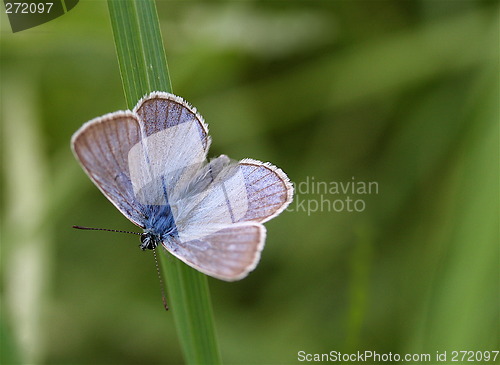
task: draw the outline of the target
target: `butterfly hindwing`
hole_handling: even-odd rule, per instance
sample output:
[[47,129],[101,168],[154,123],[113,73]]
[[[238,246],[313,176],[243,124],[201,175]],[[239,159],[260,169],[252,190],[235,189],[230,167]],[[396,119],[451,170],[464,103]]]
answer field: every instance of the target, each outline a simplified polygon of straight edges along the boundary
[[[276,167],[268,163],[246,159],[239,162],[232,161],[224,155],[210,161],[206,168],[211,174],[203,173],[204,183],[203,190],[196,192],[191,189],[185,189],[185,195],[171,201],[175,220],[182,239],[199,238],[218,230],[226,225],[241,222],[253,222],[262,223],[277,215],[287,207],[291,200],[293,192],[293,187],[284,173]],[[217,165],[218,169],[210,168]]]
[[293,196],[293,186],[286,174],[279,168],[269,163],[265,163],[251,159],[245,159],[239,162],[240,169],[244,178],[248,201],[249,206],[247,212],[241,221],[247,221],[266,222],[281,213],[291,203]]
[[227,227],[200,238],[186,241],[171,238],[163,242],[164,247],[175,256],[187,264],[204,273],[211,276],[222,280],[229,281],[240,280],[255,268],[260,258],[260,254],[264,245],[266,232],[264,226],[257,223],[244,222],[227,226]]

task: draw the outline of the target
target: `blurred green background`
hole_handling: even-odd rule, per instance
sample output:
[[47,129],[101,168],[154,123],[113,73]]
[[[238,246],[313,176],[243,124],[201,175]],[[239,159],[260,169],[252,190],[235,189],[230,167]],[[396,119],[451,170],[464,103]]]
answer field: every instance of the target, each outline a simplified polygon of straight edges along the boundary
[[[298,352],[313,353],[372,351],[379,353],[430,354],[464,350],[500,350],[499,162],[499,9],[497,1],[161,1],[157,4],[174,91],[196,106],[209,124],[213,141],[210,157],[224,153],[235,159],[250,157],[271,162],[284,169],[299,189],[288,211],[266,224],[268,235],[260,266],[246,279],[235,284],[209,279],[222,358],[226,364],[299,364]],[[69,138],[85,121],[125,107],[106,2],[82,0],[70,13],[41,26],[12,34],[4,11],[1,17],[1,208],[1,364],[175,364],[183,362],[171,314],[163,310],[152,254],[139,251],[137,237],[103,232],[87,232],[70,229],[73,224],[128,230],[135,229],[99,192],[81,170],[70,152]],[[374,181],[379,189],[370,194],[316,191],[320,183],[331,185]],[[334,201],[362,200],[356,212]]]

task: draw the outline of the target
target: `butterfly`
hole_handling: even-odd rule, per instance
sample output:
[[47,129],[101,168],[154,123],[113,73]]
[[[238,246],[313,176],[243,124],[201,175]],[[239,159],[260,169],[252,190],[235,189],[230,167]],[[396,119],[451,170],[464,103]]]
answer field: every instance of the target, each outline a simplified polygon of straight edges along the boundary
[[140,248],[153,250],[160,246],[188,265],[205,274],[226,281],[232,281],[244,278],[257,266],[265,242],[266,230],[263,223],[277,216],[289,205],[293,197],[293,186],[286,174],[274,165],[251,159],[244,159],[238,162],[224,155],[208,160],[207,155],[211,141],[206,123],[197,110],[179,96],[164,92],[153,92],[141,98],[132,111],[119,111],[96,118],[86,123],[72,136],[71,143],[73,153],[90,179],[122,214],[133,223],[143,229]]

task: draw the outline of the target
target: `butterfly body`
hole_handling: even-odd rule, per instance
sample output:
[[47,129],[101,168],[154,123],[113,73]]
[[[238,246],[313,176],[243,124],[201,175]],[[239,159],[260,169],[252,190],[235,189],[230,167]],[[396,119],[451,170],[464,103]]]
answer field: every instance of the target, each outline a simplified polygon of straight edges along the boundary
[[72,147],[74,154],[90,178],[109,200],[132,222],[143,229],[140,248],[153,250],[160,245],[183,262],[208,275],[227,281],[239,280],[247,275],[257,264],[264,244],[266,231],[262,223],[276,216],[284,210],[292,200],[293,188],[285,173],[273,165],[250,159],[234,161],[223,155],[207,161],[207,155],[211,140],[208,134],[208,127],[196,110],[181,98],[164,92],[154,92],[141,99],[133,111],[120,111],[97,118],[84,124],[72,137]]

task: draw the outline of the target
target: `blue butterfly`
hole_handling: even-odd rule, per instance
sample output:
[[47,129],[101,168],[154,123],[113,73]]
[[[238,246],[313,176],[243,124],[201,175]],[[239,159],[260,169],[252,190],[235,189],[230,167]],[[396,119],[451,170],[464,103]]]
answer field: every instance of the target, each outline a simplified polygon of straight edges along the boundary
[[208,161],[207,155],[211,140],[208,134],[208,128],[201,115],[182,98],[165,92],[154,92],[141,99],[132,111],[120,111],[108,114],[85,123],[73,136],[71,143],[74,154],[89,177],[101,191],[128,220],[145,230],[141,237],[141,249],[153,250],[160,245],[180,260],[203,273],[222,280],[231,281],[242,279],[257,266],[265,241],[266,231],[262,224],[281,213],[292,201],[293,187],[286,174],[276,166],[251,159],[246,159],[236,162],[223,155]]

